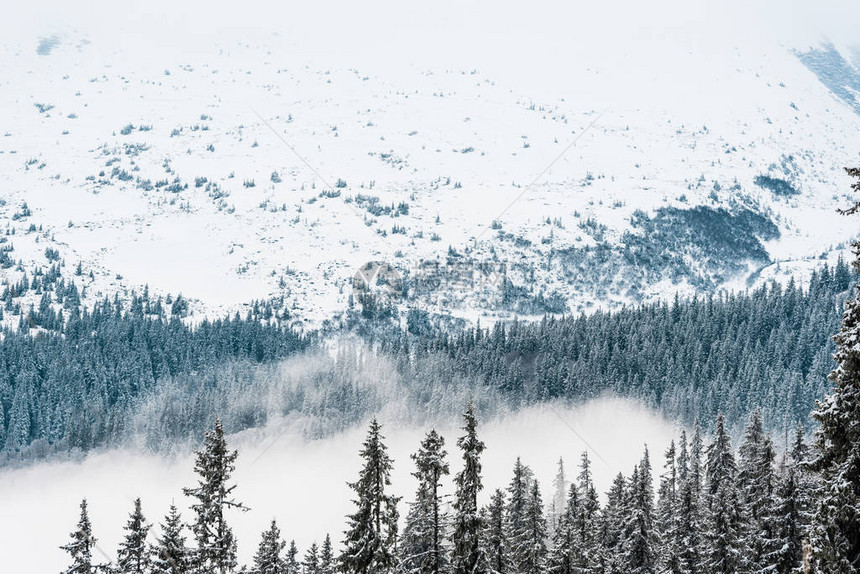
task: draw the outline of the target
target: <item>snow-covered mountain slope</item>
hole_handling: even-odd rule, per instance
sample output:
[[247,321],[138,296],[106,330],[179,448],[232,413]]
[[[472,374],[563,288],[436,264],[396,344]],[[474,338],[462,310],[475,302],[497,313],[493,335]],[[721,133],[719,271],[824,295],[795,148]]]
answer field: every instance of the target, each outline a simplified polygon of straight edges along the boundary
[[[426,261],[438,261],[447,274],[429,288],[412,290],[410,304],[467,316],[574,311],[682,292],[702,292],[803,273],[841,254],[857,227],[834,212],[849,201],[842,166],[858,164],[860,113],[855,102],[857,75],[849,45],[821,45],[815,36],[783,33],[805,16],[800,7],[793,17],[730,4],[717,15],[704,6],[669,1],[644,8],[624,7],[626,17],[616,21],[617,6],[588,9],[539,4],[527,13],[503,2],[487,13],[480,4],[451,11],[386,3],[360,8],[344,3],[265,9],[255,3],[224,10],[153,3],[128,10],[99,4],[91,13],[56,4],[13,15],[0,44],[4,72],[0,81],[0,223],[6,229],[4,283],[10,285],[61,257],[64,276],[93,298],[143,287],[192,298],[196,310],[217,315],[255,299],[283,296],[292,315],[315,325],[348,307],[354,272],[368,261],[385,261],[411,280],[427,271]],[[489,261],[491,273],[476,288],[459,274]],[[39,296],[22,297],[23,309]]]

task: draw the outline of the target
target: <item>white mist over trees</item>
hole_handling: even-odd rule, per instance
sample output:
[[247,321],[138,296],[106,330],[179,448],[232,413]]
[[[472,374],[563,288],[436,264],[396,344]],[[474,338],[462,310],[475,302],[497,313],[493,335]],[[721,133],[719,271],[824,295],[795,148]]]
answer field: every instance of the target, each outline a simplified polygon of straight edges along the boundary
[[[562,461],[554,485],[555,491],[547,512],[537,477],[518,457],[506,495],[498,488],[486,508],[479,509],[477,495],[483,487],[481,457],[486,447],[479,437],[476,409],[470,400],[464,414],[464,435],[457,440],[465,466],[455,477],[454,526],[444,527],[445,503],[439,495],[440,482],[449,472],[443,438],[434,430],[429,431],[413,456],[419,487],[407,515],[405,535],[399,540],[399,497],[390,494],[393,465],[378,420],[372,419],[360,454],[363,462],[357,481],[349,484],[355,495],[356,512],[348,516],[339,558],[334,566],[329,538],[324,542],[322,561],[316,544],[311,545],[301,566],[294,541],[283,559],[285,544],[275,520],[264,534],[254,561],[254,572],[273,574],[321,571],[321,561],[344,573],[369,574],[402,572],[440,574],[611,572],[733,574],[739,572],[793,573],[802,568],[850,574],[860,560],[860,521],[856,512],[860,479],[858,459],[860,440],[860,346],[855,332],[860,324],[858,297],[847,303],[841,332],[836,336],[838,367],[832,372],[833,392],[813,412],[819,424],[812,451],[805,445],[803,425],[797,425],[792,443],[778,453],[759,407],[749,414],[738,450],[734,449],[724,415],[718,411],[706,446],[697,420],[690,440],[684,433],[668,447],[655,496],[651,459],[648,447],[627,478],[620,472],[601,505],[593,483],[590,458],[583,452],[576,484],[571,485],[564,510],[558,515],[556,506],[566,484]],[[167,551],[189,561],[190,572],[237,572],[237,544],[223,511],[248,509],[231,495],[237,485],[229,483],[238,453],[227,448],[223,426],[217,418],[194,462],[199,486],[183,490],[193,501],[195,546],[186,551],[175,506],[167,518],[160,547],[147,546],[148,525],[137,498],[118,553],[119,572],[163,572]],[[81,516],[71,542],[62,547],[70,556],[69,574],[90,574],[111,569],[113,565],[93,564],[92,551],[95,544],[85,500],[81,504]]]
[[[595,374],[613,373],[609,388],[685,418],[700,413],[711,430],[706,440],[696,417],[691,438],[684,433],[667,449],[656,488],[648,446],[628,476],[620,472],[601,503],[594,483],[591,459],[584,453],[561,510],[567,482],[562,461],[547,505],[538,479],[522,458],[517,458],[507,490],[496,489],[487,506],[479,507],[485,446],[478,432],[479,403],[468,400],[459,440],[463,469],[455,475],[453,508],[439,493],[449,472],[442,435],[430,429],[413,457],[419,484],[401,537],[399,502],[390,482],[394,466],[378,418],[372,418],[360,455],[363,462],[356,481],[349,483],[356,508],[349,516],[339,550],[326,538],[321,548],[311,543],[301,561],[296,543],[287,544],[275,519],[263,534],[254,561],[254,572],[337,571],[356,574],[409,573],[445,574],[601,572],[727,574],[753,572],[794,573],[800,568],[848,574],[860,567],[860,313],[860,290],[846,305],[836,347],[831,393],[816,405],[813,415],[818,424],[812,448],[806,446],[801,401],[815,389],[816,360],[827,347],[807,340],[818,323],[807,314],[818,309],[814,294],[837,292],[850,277],[842,263],[815,276],[807,293],[793,286],[707,301],[644,306],[615,313],[468,329],[453,336],[440,332],[419,334],[381,329],[376,351],[391,361],[386,385],[356,387],[352,367],[359,356],[332,358],[312,386],[286,388],[303,415],[331,405],[337,425],[356,418],[402,389],[406,405],[449,405],[479,389],[488,409],[605,391],[607,382]],[[92,552],[98,548],[84,498],[71,542],[59,547],[69,555],[68,574],[178,572],[231,574],[239,570],[238,543],[226,515],[248,509],[234,494],[237,451],[227,448],[224,425],[217,417],[194,461],[197,485],[182,490],[191,501],[193,520],[185,526],[173,505],[153,545],[148,540],[151,527],[137,497],[114,561],[97,564]],[[252,316],[194,330],[162,317],[129,316],[107,302],[95,314],[75,316],[74,326],[97,325],[180,338],[175,353],[191,348],[210,353],[236,343],[233,336],[255,322]],[[32,439],[32,405],[24,392],[39,385],[20,374],[33,369],[22,359],[5,365],[17,370],[6,437],[17,452]],[[301,348],[307,342],[275,324],[250,326],[252,348],[233,349],[235,358],[273,359]],[[88,338],[73,330],[31,345],[22,355],[69,351],[67,337]],[[230,406],[239,428],[254,427],[253,407],[270,408],[268,400]],[[780,453],[769,430],[797,428]],[[110,413],[108,427],[119,432],[127,412]],[[88,360],[102,363],[127,347],[105,353],[93,350]],[[204,414],[229,394],[216,385]],[[733,445],[732,424],[746,417],[738,448]],[[3,340],[24,350],[30,342],[21,335]],[[156,382],[148,399],[166,401]],[[345,392],[329,403],[325,394],[334,388]],[[51,397],[46,404],[60,405],[70,397]],[[468,383],[457,390],[449,383],[456,377]],[[256,345],[266,341],[275,345],[268,352]],[[776,364],[767,377],[757,369]],[[857,242],[855,266],[860,268],[860,246]],[[139,403],[121,398],[124,409]],[[196,364],[187,358],[179,372]],[[689,409],[704,401],[703,412]],[[186,546],[185,527],[194,541]],[[779,398],[774,392],[790,380]],[[860,212],[860,202],[845,213]],[[860,180],[860,169],[847,172]]]
[[[290,419],[305,436],[322,437],[348,429],[381,411],[430,426],[435,418],[454,416],[470,398],[485,412],[503,412],[557,398],[577,405],[606,393],[640,400],[667,416],[691,425],[696,418],[709,425],[721,411],[732,434],[740,430],[748,413],[758,406],[770,428],[792,429],[799,421],[809,427],[809,405],[826,391],[832,344],[828,338],[838,324],[838,307],[853,279],[848,266],[843,263],[814,272],[808,287],[772,285],[749,293],[639,306],[615,312],[494,325],[491,329],[444,330],[415,310],[404,329],[390,322],[363,324],[328,347],[324,341],[294,333],[263,303],[246,316],[188,326],[145,295],[136,296],[127,312],[119,301],[103,301],[90,311],[83,309],[37,337],[19,331],[4,332],[0,348],[0,462],[14,463],[114,446],[132,446],[158,452],[171,452],[198,441],[216,415],[229,433],[265,426],[273,420]],[[49,319],[34,311],[37,324],[54,325]]]
[[[647,448],[629,475],[619,474],[601,504],[592,479],[591,460],[582,453],[576,482],[570,485],[564,507],[551,537],[547,520],[552,505],[544,503],[539,480],[521,458],[516,460],[506,494],[497,488],[486,507],[479,508],[476,495],[483,482],[479,458],[485,447],[479,437],[476,411],[470,403],[464,415],[464,435],[457,441],[466,464],[453,480],[457,493],[452,503],[437,495],[446,474],[444,440],[434,429],[427,433],[413,456],[418,489],[406,515],[404,535],[399,537],[399,497],[390,494],[393,460],[389,457],[381,424],[372,419],[360,453],[363,462],[356,481],[351,483],[356,511],[348,516],[337,561],[330,539],[309,545],[302,561],[295,542],[288,545],[275,519],[263,534],[249,572],[270,574],[328,572],[378,573],[458,571],[521,574],[591,572],[701,572],[705,574],[765,570],[788,574],[800,566],[803,543],[810,534],[807,508],[816,500],[815,477],[810,471],[802,427],[798,427],[789,451],[777,462],[771,439],[758,412],[751,413],[740,447],[734,450],[721,416],[716,420],[701,461],[698,428],[689,442],[683,434],[667,449],[661,481],[655,489],[650,454]],[[207,572],[238,573],[237,544],[224,512],[247,510],[232,494],[237,485],[229,481],[238,452],[228,448],[218,420],[196,456],[197,487],[184,489],[196,517],[188,527],[194,534],[194,544],[186,548],[181,520],[174,504],[165,520],[160,537],[150,536],[140,501],[136,500],[113,566],[92,563],[93,531],[83,501],[79,523],[66,549],[71,558],[69,573],[90,574],[112,567],[118,572]],[[700,509],[701,520],[690,520],[690,507]],[[453,527],[444,527],[448,515],[454,516]]]

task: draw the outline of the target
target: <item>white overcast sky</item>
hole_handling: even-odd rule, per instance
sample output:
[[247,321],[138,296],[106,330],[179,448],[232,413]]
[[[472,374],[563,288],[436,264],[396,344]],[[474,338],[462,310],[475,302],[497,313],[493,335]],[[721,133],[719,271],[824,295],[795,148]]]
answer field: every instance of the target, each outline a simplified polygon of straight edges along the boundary
[[860,3],[855,0],[757,0],[723,2],[678,0],[584,2],[580,1],[546,1],[514,2],[503,0],[410,2],[372,0],[364,3],[347,0],[300,2],[251,0],[223,3],[162,0],[135,2],[46,0],[33,3],[15,3],[5,9],[0,28],[6,41],[26,41],[34,36],[58,34],[72,40],[77,36],[90,36],[112,42],[117,49],[188,49],[196,43],[204,51],[211,40],[233,36],[246,38],[265,37],[277,32],[288,46],[310,53],[360,57],[381,56],[416,60],[453,57],[478,62],[497,55],[534,54],[587,45],[608,49],[636,42],[642,45],[671,38],[682,41],[744,40],[761,35],[799,48],[826,38],[840,44],[860,44]]

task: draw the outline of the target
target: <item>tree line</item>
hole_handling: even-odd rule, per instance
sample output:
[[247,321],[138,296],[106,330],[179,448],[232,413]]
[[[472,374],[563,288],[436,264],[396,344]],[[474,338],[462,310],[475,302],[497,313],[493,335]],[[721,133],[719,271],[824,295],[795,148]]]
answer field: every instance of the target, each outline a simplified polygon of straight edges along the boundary
[[[58,315],[49,302],[31,311],[17,330],[4,329],[0,337],[0,461],[33,458],[59,452],[84,451],[121,442],[133,432],[132,421],[140,403],[160,390],[165,381],[211,370],[239,360],[259,365],[272,362],[308,348],[310,340],[291,329],[264,304],[253,305],[244,318],[238,314],[214,321],[204,320],[195,325],[182,321],[178,313],[166,312],[160,299],[152,299],[145,293],[134,296],[128,309],[118,299],[100,301],[90,310],[77,305]],[[211,422],[213,413],[204,412],[202,426],[195,428],[197,437]],[[171,300],[173,308],[182,301],[181,296]]]
[[[362,467],[352,484],[354,511],[348,517],[339,550],[327,535],[321,545],[313,543],[301,558],[294,542],[287,544],[275,519],[263,533],[251,564],[238,568],[237,541],[227,521],[228,512],[250,510],[237,499],[231,477],[238,453],[227,448],[223,427],[217,419],[195,459],[196,485],[182,490],[189,499],[192,520],[185,524],[174,504],[160,526],[161,536],[154,537],[136,499],[114,562],[99,561],[85,499],[82,503],[80,519],[69,543],[61,547],[71,558],[65,574],[200,574],[246,572],[250,574],[523,574],[642,573],[702,574],[826,572],[857,572],[860,516],[845,513],[845,503],[855,502],[860,479],[855,473],[859,455],[856,428],[842,451],[833,445],[833,430],[822,425],[810,447],[799,424],[786,450],[780,452],[757,409],[748,418],[739,448],[734,449],[723,417],[718,414],[707,442],[698,423],[666,448],[656,486],[649,448],[627,476],[619,472],[602,501],[594,484],[591,459],[583,452],[575,478],[568,479],[562,459],[546,503],[540,483],[527,465],[517,458],[509,485],[494,490],[487,505],[478,505],[483,484],[481,460],[485,447],[479,437],[476,411],[470,402],[464,414],[463,433],[457,441],[463,467],[453,478],[455,491],[453,503],[441,494],[443,481],[451,474],[443,436],[429,430],[412,457],[417,488],[401,521],[400,498],[391,493],[392,462],[378,420],[372,419],[360,452]],[[834,418],[834,405],[847,399],[840,386],[816,409],[816,417],[823,421]],[[857,421],[857,393],[851,411],[840,413]]]
[[[139,441],[159,452],[197,439],[218,415],[230,432],[266,424],[270,417],[298,413],[315,422],[314,435],[337,431],[366,418],[392,399],[364,380],[364,371],[389,363],[393,368],[384,374],[417,411],[452,416],[470,395],[486,408],[515,409],[524,404],[556,399],[580,402],[607,393],[633,398],[689,425],[696,419],[709,426],[721,411],[733,435],[738,436],[747,413],[758,406],[769,425],[785,433],[801,421],[810,431],[809,404],[824,393],[833,347],[828,335],[838,326],[840,308],[854,275],[842,261],[815,271],[807,287],[770,285],[747,293],[653,304],[575,317],[549,318],[533,323],[498,323],[491,328],[444,329],[416,309],[408,313],[404,327],[367,337],[375,358],[341,339],[338,352],[330,359],[313,340],[290,329],[277,304],[257,303],[246,314],[192,325],[181,317],[186,303],[180,296],[166,300],[135,294],[129,304],[104,299],[89,310],[65,296],[63,310],[55,310],[59,297],[43,290],[42,303],[24,314],[18,329],[4,329],[0,343],[0,464]],[[299,376],[278,369],[279,361],[306,351],[314,353]]]
[[843,260],[814,271],[806,289],[791,281],[783,287],[775,282],[747,292],[654,303],[576,316],[548,317],[536,322],[497,322],[490,328],[478,326],[453,332],[435,328],[429,318],[418,311],[410,313],[404,331],[376,339],[381,350],[396,357],[406,378],[426,376],[424,358],[441,355],[450,360],[454,374],[474,379],[504,395],[514,406],[558,398],[579,402],[607,393],[638,399],[667,416],[690,425],[697,419],[710,425],[721,411],[735,436],[742,429],[747,413],[760,407],[766,421],[781,432],[790,431],[799,421],[811,431],[810,404],[827,392],[827,378],[834,348],[830,336],[838,327],[842,310],[856,275]]
[[[807,304],[806,312],[827,311],[804,299],[803,292],[789,285],[786,298],[776,287],[748,296],[692,303],[689,307],[654,305],[615,313],[525,325],[498,326],[490,333],[476,327],[452,340],[444,335],[429,339],[434,346],[498,381],[530,382],[512,390],[537,389],[540,397],[549,383],[561,381],[567,390],[571,363],[545,367],[550,349],[560,357],[601,358],[614,381],[638,381],[661,399],[676,385],[687,389],[691,383],[675,377],[655,378],[646,367],[674,358],[684,358],[692,372],[716,375],[704,397],[712,408],[727,403],[735,413],[752,403],[739,447],[735,450],[722,408],[717,408],[707,445],[698,421],[666,450],[656,489],[648,447],[629,475],[618,473],[602,504],[593,482],[590,459],[583,454],[576,479],[568,482],[561,461],[549,506],[544,503],[540,482],[519,458],[507,489],[496,488],[488,504],[481,506],[483,444],[473,403],[468,403],[458,444],[463,468],[454,476],[455,496],[450,507],[440,495],[441,481],[450,474],[444,438],[431,429],[412,458],[418,485],[400,530],[399,498],[391,493],[392,460],[385,445],[380,423],[373,418],[361,450],[362,468],[352,484],[355,510],[349,515],[338,553],[327,536],[321,548],[312,544],[301,563],[293,543],[288,553],[276,521],[263,534],[252,564],[241,571],[263,574],[394,574],[616,574],[854,573],[860,571],[860,286],[845,305],[839,332],[834,336],[836,368],[829,373],[830,387],[811,413],[817,425],[811,447],[806,444],[803,424],[797,425],[791,445],[780,454],[764,423],[777,393],[797,397],[795,383],[778,385],[762,382],[745,356],[780,350],[768,363],[803,369],[805,343],[815,345],[805,314],[793,315],[795,306]],[[70,542],[62,547],[71,559],[65,574],[121,573],[126,574],[232,574],[238,570],[237,541],[227,521],[227,512],[249,510],[237,499],[231,478],[238,452],[228,449],[222,424],[217,420],[194,459],[197,484],[182,491],[191,501],[192,520],[186,525],[173,505],[154,543],[148,541],[149,526],[136,499],[115,563],[93,560],[95,542],[85,500]],[[529,358],[546,375],[529,380],[519,368],[507,380],[500,370]],[[641,355],[641,349],[664,350],[667,345],[683,345],[686,354]],[[838,269],[818,285],[849,280],[846,269]],[[860,192],[860,169],[848,169],[855,190]],[[751,391],[726,383],[739,374]],[[854,242],[855,270],[860,270],[860,242]],[[412,357],[407,338],[399,347],[403,358]],[[596,330],[610,337],[603,341],[589,337]],[[647,330],[637,325],[637,319],[652,319]],[[687,327],[674,332],[665,328],[678,322]],[[860,201],[844,213],[860,212]],[[808,293],[817,292],[815,276]],[[739,360],[745,368],[733,372]],[[194,540],[188,545],[185,529]]]

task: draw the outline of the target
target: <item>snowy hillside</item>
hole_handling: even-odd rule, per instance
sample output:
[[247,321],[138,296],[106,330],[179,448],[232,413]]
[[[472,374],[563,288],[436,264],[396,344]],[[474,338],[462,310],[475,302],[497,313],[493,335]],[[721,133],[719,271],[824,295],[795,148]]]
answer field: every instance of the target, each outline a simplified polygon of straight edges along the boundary
[[860,175],[860,5],[842,0],[516,2],[512,0],[320,2],[156,0],[133,2],[47,0],[4,7],[0,21],[0,505],[0,571],[92,572],[426,572],[745,572],[850,571],[860,561],[858,392],[856,272],[846,260],[860,241],[856,220],[837,212],[857,203]]
[[[857,164],[860,118],[855,101],[857,74],[848,49],[782,37],[761,24],[761,14],[713,14],[668,3],[658,11],[634,15],[654,23],[650,35],[621,23],[609,37],[584,30],[588,21],[607,22],[611,13],[519,15],[509,6],[485,20],[477,9],[437,39],[416,23],[441,15],[397,9],[364,13],[339,5],[281,13],[283,25],[256,12],[201,14],[199,18],[158,5],[119,14],[104,6],[97,11],[111,27],[78,14],[24,16],[0,43],[4,72],[0,85],[3,116],[0,138],[0,223],[6,231],[2,271],[7,287],[62,260],[62,275],[94,298],[148,286],[158,293],[183,293],[195,311],[219,315],[256,299],[281,297],[292,316],[315,326],[348,308],[352,277],[366,261],[385,261],[406,277],[412,305],[471,317],[573,311],[673,294],[734,288],[788,274],[803,276],[823,258],[837,258],[856,230],[833,210],[846,204],[843,166]],[[408,280],[427,272],[427,262],[438,262],[447,275],[427,290]],[[463,271],[480,276],[480,289],[462,285]],[[169,32],[183,25],[197,33],[180,37]],[[39,297],[25,294],[18,302],[24,310]]]

